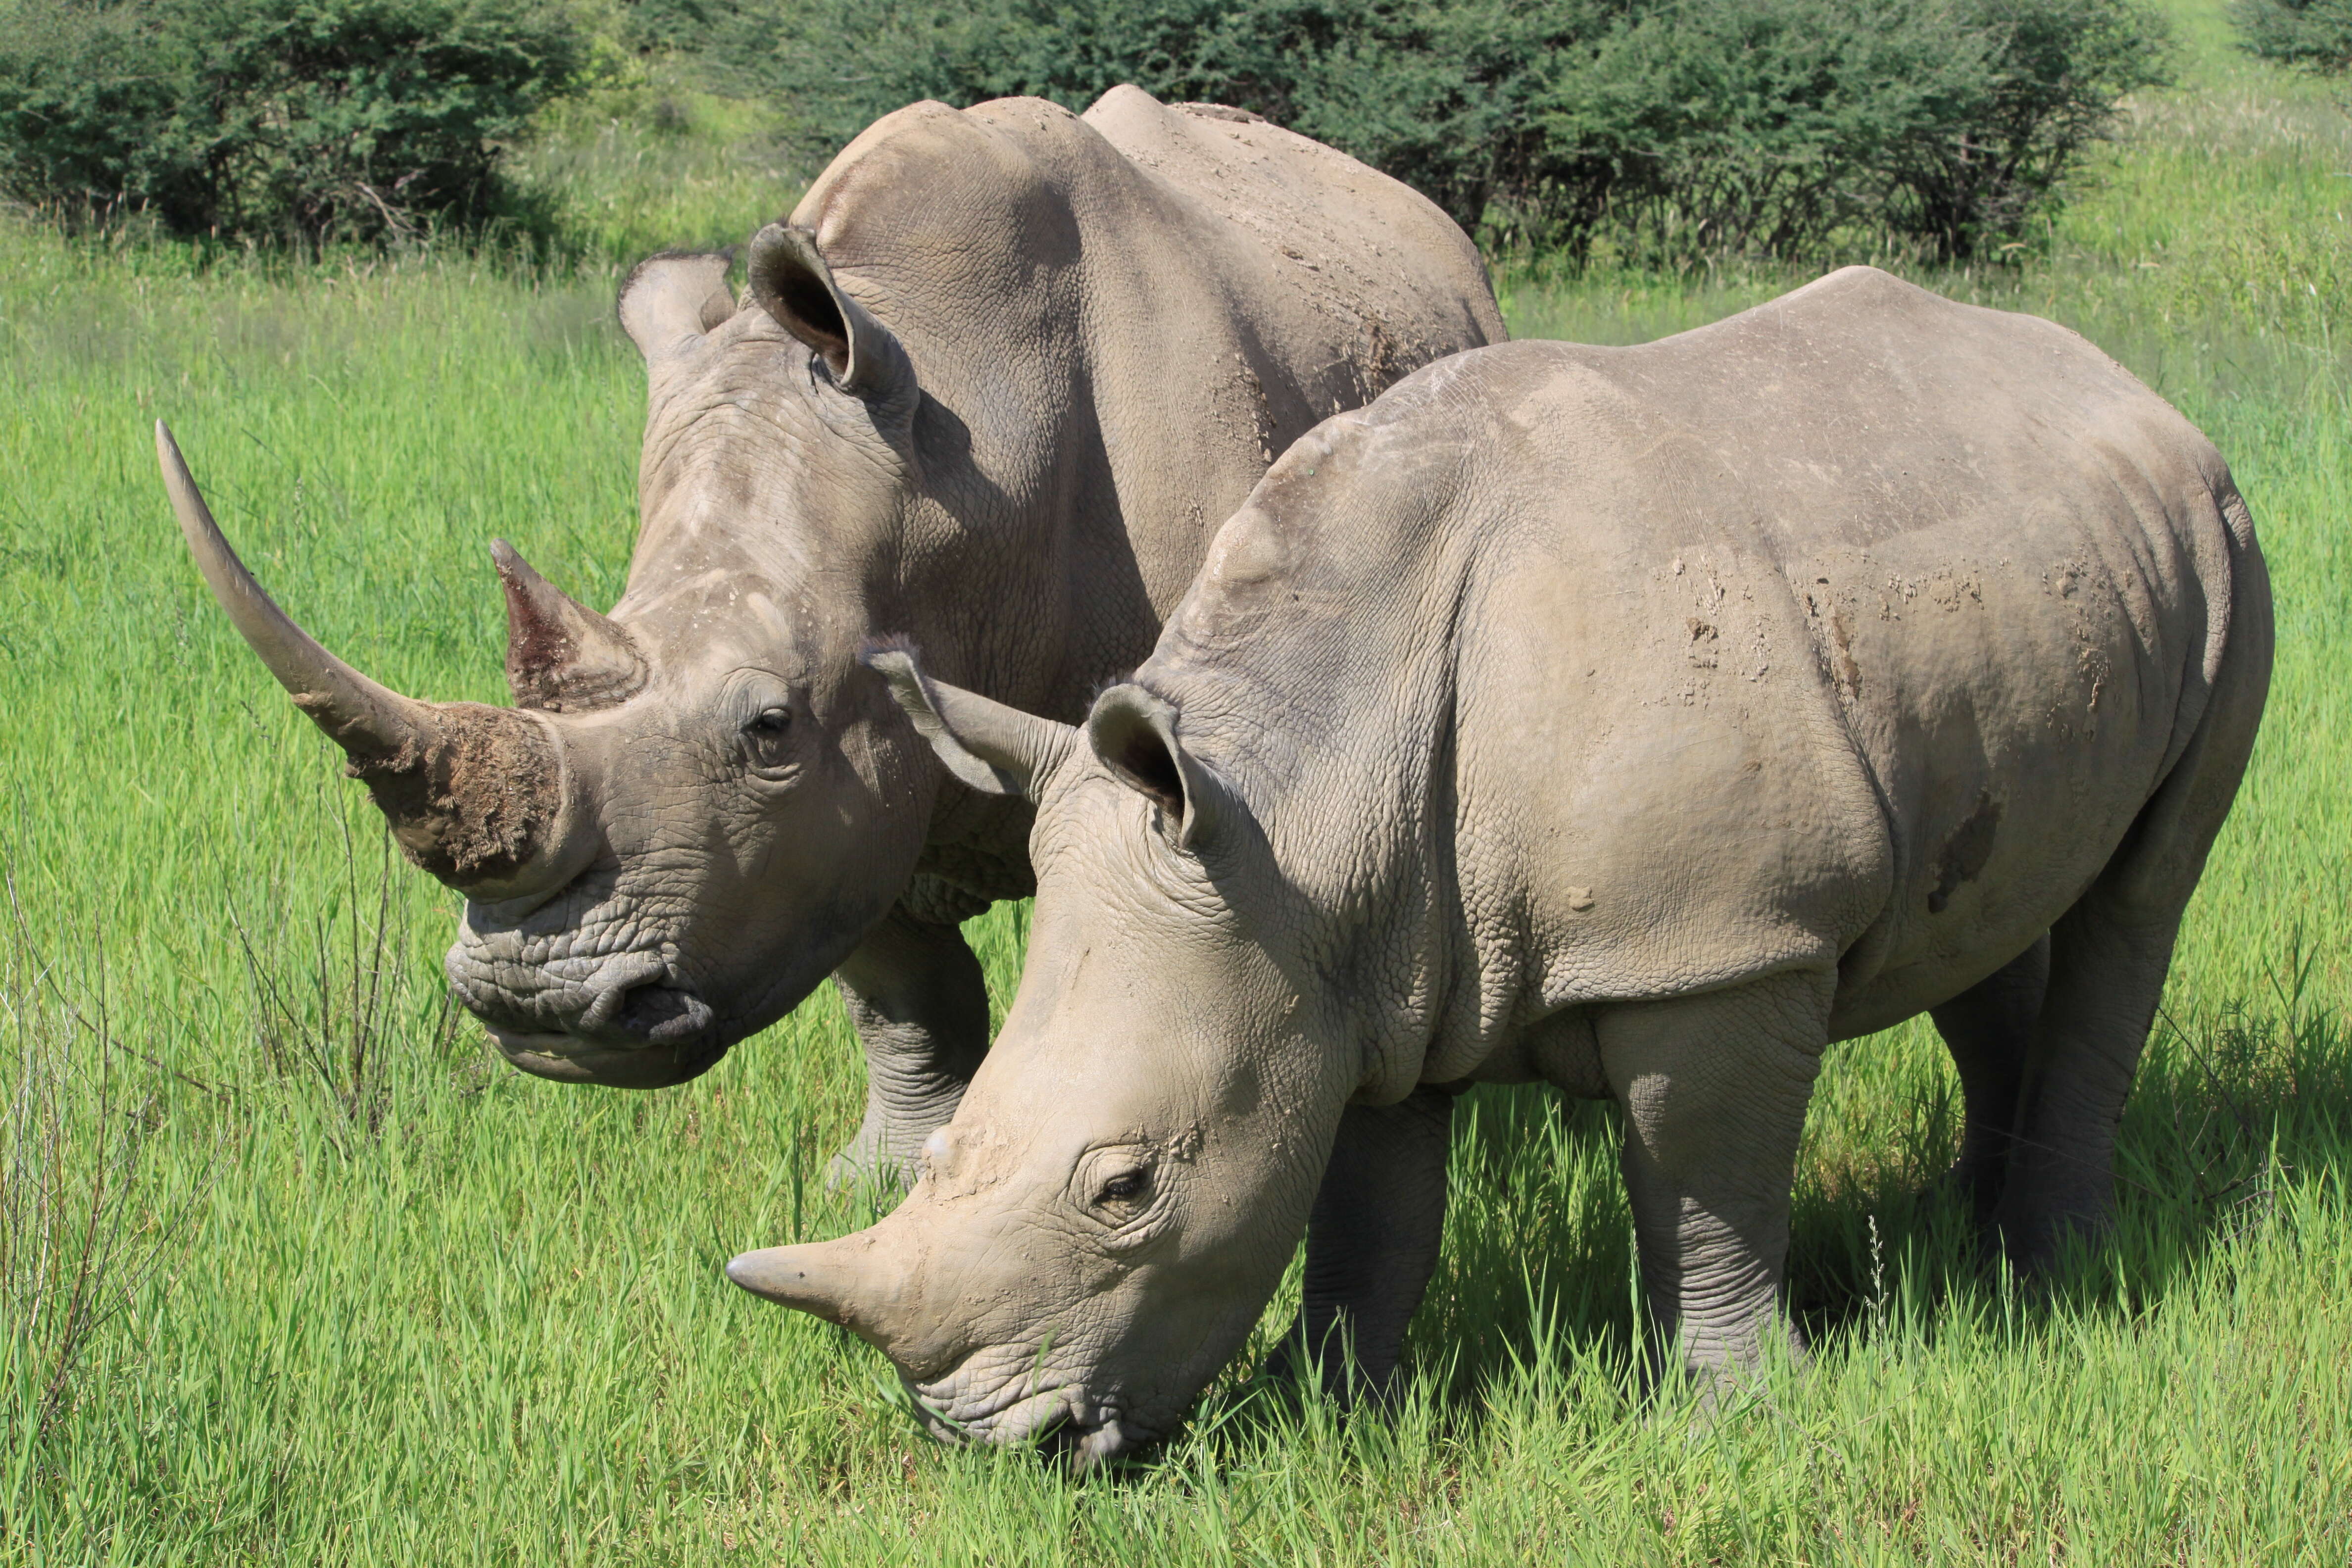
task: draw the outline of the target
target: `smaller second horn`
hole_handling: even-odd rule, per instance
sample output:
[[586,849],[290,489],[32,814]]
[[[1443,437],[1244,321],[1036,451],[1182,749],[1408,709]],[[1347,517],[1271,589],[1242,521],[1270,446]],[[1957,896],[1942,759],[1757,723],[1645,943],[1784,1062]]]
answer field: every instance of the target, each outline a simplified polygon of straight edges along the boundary
[[491,553],[506,593],[509,616],[508,680],[518,706],[552,711],[582,711],[615,705],[642,690],[646,679],[645,663],[625,628],[562,593],[535,571],[506,540],[493,541]]

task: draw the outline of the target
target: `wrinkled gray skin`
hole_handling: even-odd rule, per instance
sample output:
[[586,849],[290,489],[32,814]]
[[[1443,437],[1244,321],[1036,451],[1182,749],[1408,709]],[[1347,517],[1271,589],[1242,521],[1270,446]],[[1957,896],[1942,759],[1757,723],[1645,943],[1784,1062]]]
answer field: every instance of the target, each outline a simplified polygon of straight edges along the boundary
[[882,631],[914,636],[940,674],[1025,709],[1076,719],[1103,683],[1135,665],[1198,567],[1214,527],[1290,440],[1433,358],[1503,337],[1482,264],[1463,234],[1421,195],[1325,147],[1227,109],[1166,105],[1121,87],[1079,118],[1040,100],[909,107],[877,122],[839,155],[791,216],[753,241],[742,302],[726,289],[727,257],[659,257],[632,276],[618,309],[649,370],[640,533],[625,596],[606,617],[564,598],[501,544],[516,710],[413,702],[333,659],[277,611],[234,558],[170,448],[163,459],[192,546],[225,605],[296,698],[349,752],[413,858],[469,898],[448,978],[517,1066],[554,1079],[649,1088],[690,1079],[834,973],[870,1057],[869,1109],[845,1165],[896,1170],[948,1116],[986,1046],[986,994],[957,921],[1031,887],[1028,803],[955,784],[858,655]]
[[1055,1429],[1089,1459],[1163,1436],[1249,1331],[1292,1252],[1328,1166],[1360,1173],[1352,1245],[1309,1265],[1308,1335],[1344,1326],[1365,1376],[1386,1380],[1434,1258],[1443,1213],[1447,1096],[1469,1082],[1540,1080],[1625,1108],[1623,1159],[1648,1309],[1672,1361],[1705,1379],[1736,1377],[1791,1329],[1778,1309],[1795,1150],[1823,1047],[1931,1010],[1962,1067],[1973,1133],[1959,1171],[2021,1264],[2110,1215],[2113,1137],[2187,900],[2240,781],[2263,704],[2272,647],[2267,579],[2250,519],[2218,454],[2177,413],[2078,337],[2043,321],[1957,305],[1858,268],[1719,324],[1639,349],[1521,342],[1447,360],[1295,444],[1227,524],[1149,662],[1097,702],[1083,735],[924,679],[903,652],[878,659],[944,756],[1035,795],[1038,894],[1024,982],[1001,1038],[901,1207],[864,1233],[737,1258],[739,1284],[848,1326],[886,1351],[944,1432],[1014,1442]]

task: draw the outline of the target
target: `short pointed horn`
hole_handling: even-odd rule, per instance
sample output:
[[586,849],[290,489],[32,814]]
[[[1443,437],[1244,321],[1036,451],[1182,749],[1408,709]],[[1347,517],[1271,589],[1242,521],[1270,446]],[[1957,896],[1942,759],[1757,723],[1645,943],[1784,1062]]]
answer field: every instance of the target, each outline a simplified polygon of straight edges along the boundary
[[506,593],[509,614],[509,646],[505,670],[518,706],[557,711],[581,711],[614,705],[635,694],[646,684],[646,664],[625,629],[563,594],[535,571],[506,540],[493,541],[492,556]]
[[425,705],[384,688],[335,657],[300,628],[268,595],[232,549],[215,523],[165,423],[155,425],[158,458],[177,519],[204,578],[238,631],[301,710],[354,759],[414,758],[430,742],[432,712]]
[[511,897],[534,876],[561,874],[559,818],[567,794],[562,761],[543,720],[474,703],[428,704],[390,690],[339,659],[295,624],[266,594],[223,537],[165,425],[157,422],[157,454],[178,521],[205,581],[242,636],[301,710],[347,753],[349,775],[363,780],[408,858],[457,890],[486,897]]
[[904,1277],[902,1269],[885,1259],[883,1240],[869,1229],[835,1241],[773,1247],[744,1253],[730,1260],[725,1270],[730,1280],[755,1295],[847,1328],[887,1352],[891,1348],[891,1322],[898,1316]]

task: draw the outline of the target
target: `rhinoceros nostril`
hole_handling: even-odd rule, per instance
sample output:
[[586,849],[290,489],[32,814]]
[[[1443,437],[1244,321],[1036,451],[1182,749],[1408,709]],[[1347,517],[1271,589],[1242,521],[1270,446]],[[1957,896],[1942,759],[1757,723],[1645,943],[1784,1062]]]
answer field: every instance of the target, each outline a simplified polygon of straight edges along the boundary
[[591,1005],[580,1017],[577,1027],[584,1031],[599,1030],[613,1020],[626,1003],[630,993],[638,987],[666,977],[669,968],[662,957],[649,952],[627,954],[605,965],[591,984],[594,993]]
[[690,993],[662,985],[647,985],[631,991],[625,1006],[604,1034],[608,1037],[616,1031],[645,1046],[683,1045],[702,1037],[712,1025],[712,1013],[707,1005]]

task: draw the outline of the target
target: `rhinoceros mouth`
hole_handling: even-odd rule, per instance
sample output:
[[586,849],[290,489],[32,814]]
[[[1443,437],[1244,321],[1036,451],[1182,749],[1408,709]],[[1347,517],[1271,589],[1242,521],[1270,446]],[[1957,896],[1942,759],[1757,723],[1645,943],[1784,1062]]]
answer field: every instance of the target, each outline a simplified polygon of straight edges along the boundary
[[714,1033],[689,1044],[617,1047],[565,1035],[520,1032],[485,1024],[486,1030],[507,1060],[519,1070],[552,1080],[622,1088],[657,1089],[686,1082],[709,1069],[724,1056],[728,1046]]
[[954,1378],[924,1386],[902,1375],[901,1380],[931,1435],[950,1443],[1034,1447],[1082,1469],[1130,1454],[1157,1441],[1112,1399],[1092,1400],[1082,1384],[1061,1384],[1029,1392],[1031,1379],[1018,1379],[982,1400],[959,1399],[948,1391]]
[[[451,949],[445,964],[456,996],[479,1021],[508,1059],[520,1070],[555,1080],[650,1089],[682,1082],[709,1068],[740,1035],[727,1028],[697,990],[686,984],[670,960],[657,949],[622,950],[549,963],[521,963],[482,950],[484,944],[467,933]],[[518,984],[517,971],[531,984]]]

